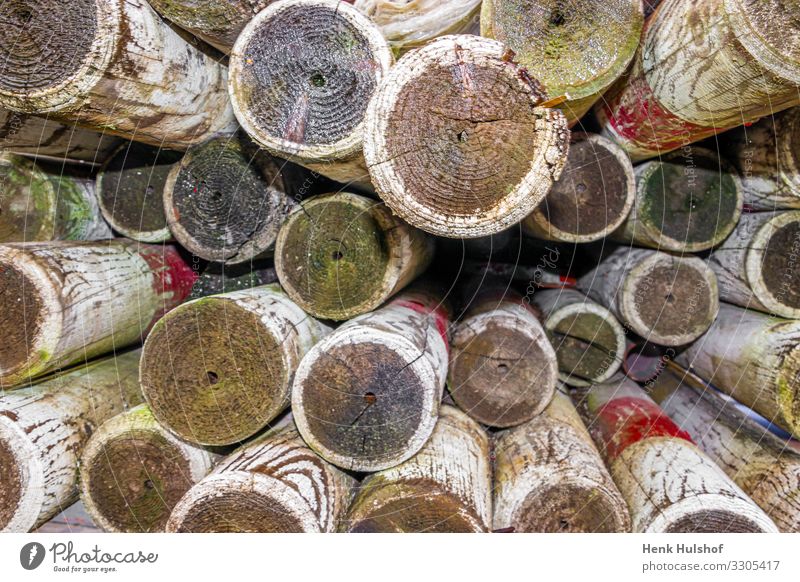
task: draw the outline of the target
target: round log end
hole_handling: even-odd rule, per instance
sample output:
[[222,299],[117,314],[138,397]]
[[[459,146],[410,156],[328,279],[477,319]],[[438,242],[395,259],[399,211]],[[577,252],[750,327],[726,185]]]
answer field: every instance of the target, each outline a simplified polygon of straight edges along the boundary
[[785,458],[775,459],[771,457],[761,462],[757,461],[748,463],[743,475],[739,475],[737,479],[746,492],[770,517],[783,532],[800,533],[800,498],[796,495],[800,484],[800,465],[792,455]]
[[168,241],[171,237],[164,210],[163,195],[167,176],[173,164],[180,160],[181,154],[148,146],[135,142],[131,142],[120,147],[106,163],[98,175],[97,184],[97,195],[100,208],[105,219],[114,229],[125,236],[139,241],[151,243]]
[[206,260],[233,264],[245,262],[271,249],[275,243],[280,225],[295,204],[286,195],[281,169],[273,158],[249,147],[247,143],[235,137],[222,137],[210,141],[189,151],[179,164],[175,165],[169,175],[164,193],[164,209],[169,227],[176,240],[193,253]]
[[[788,345],[781,359],[780,367],[777,373],[777,403],[782,417],[777,423],[791,432],[795,438],[800,438],[800,385],[797,380],[800,375],[800,344],[795,343]],[[790,327],[800,326],[800,322],[782,322]],[[783,326],[779,322],[778,326]]]
[[442,37],[409,54],[393,67],[370,103],[365,122],[364,154],[375,187],[385,202],[403,219],[424,231],[450,238],[475,238],[498,233],[518,223],[539,204],[563,169],[569,144],[566,119],[559,111],[537,106],[543,98],[542,88],[508,58],[507,49],[499,42],[468,35]]
[[119,5],[114,2],[98,2],[94,0],[46,1],[33,4],[25,0],[10,0],[0,4],[0,20],[4,25],[0,31],[0,46],[5,47],[2,52],[3,74],[0,78],[0,103],[11,110],[41,114],[80,106],[84,97],[102,79],[119,39]]
[[460,323],[453,335],[448,387],[452,397],[458,406],[474,419],[486,425],[504,428],[518,425],[535,417],[548,405],[555,391],[558,374],[556,354],[541,326],[533,317],[515,317],[488,312],[468,318]]
[[678,346],[690,343],[706,332],[717,316],[719,309],[717,278],[702,260],[696,257],[686,258],[655,252],[638,264],[626,275],[618,300],[623,318],[638,335],[653,343],[669,346]]
[[588,301],[584,303],[573,303],[552,312],[545,323],[557,356],[561,380],[568,385],[581,387],[603,382],[610,378],[619,370],[626,347],[625,331],[622,326],[608,309]]
[[229,90],[235,114],[244,130],[262,146],[276,155],[304,163],[347,161],[359,156],[362,145],[364,111],[377,86],[391,65],[393,59],[389,46],[377,27],[366,17],[347,3],[331,3],[325,0],[293,0],[272,4],[256,16],[240,34],[231,54]]
[[[729,497],[722,497],[717,493],[700,494],[680,500],[660,509],[659,515],[647,529],[646,532],[675,533],[777,533],[777,529],[772,521],[749,499]],[[720,507],[723,503],[727,507]]]
[[434,372],[427,358],[421,357],[419,348],[401,335],[353,326],[328,337],[314,347],[301,362],[295,377],[292,394],[292,408],[298,429],[306,442],[318,454],[333,464],[346,469],[372,472],[398,465],[418,452],[432,434],[437,418],[440,397]]
[[44,477],[37,449],[23,430],[16,425],[12,411],[0,411],[0,532],[25,533],[36,525],[44,500]]
[[635,197],[635,179],[632,165],[626,152],[611,141],[598,135],[572,133],[567,161],[563,172],[543,201],[523,223],[525,230],[533,236],[570,243],[584,243],[600,240],[621,225],[630,213]]
[[281,347],[281,336],[255,313],[224,297],[209,297],[184,304],[169,313],[156,324],[146,340],[140,366],[140,376],[143,392],[157,419],[181,438],[202,445],[219,446],[238,443],[262,429],[282,411],[288,402],[290,375],[289,364]]
[[390,268],[398,259],[392,255],[403,250],[392,248],[390,227],[374,207],[378,206],[378,202],[352,194],[343,193],[321,197],[305,203],[291,214],[282,227],[276,244],[275,259],[276,268],[282,286],[290,297],[308,313],[319,318],[335,320],[346,320],[374,309],[384,302],[397,285],[400,271]]
[[775,215],[761,226],[751,240],[745,263],[745,269],[749,285],[758,300],[773,314],[790,319],[800,319],[800,211],[792,211]]
[[176,506],[167,524],[166,531],[182,533],[319,533],[321,529],[318,520],[299,491],[280,480],[270,476],[242,471],[225,471],[205,478],[191,489]]

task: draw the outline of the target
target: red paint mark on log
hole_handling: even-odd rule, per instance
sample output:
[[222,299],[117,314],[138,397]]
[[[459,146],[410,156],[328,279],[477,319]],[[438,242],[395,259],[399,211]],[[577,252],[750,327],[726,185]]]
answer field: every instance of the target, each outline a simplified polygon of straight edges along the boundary
[[137,245],[137,250],[140,255],[147,263],[153,274],[153,291],[163,302],[163,307],[155,315],[152,321],[151,326],[166,313],[183,302],[189,295],[199,275],[184,261],[174,246]]
[[449,355],[450,347],[448,333],[449,314],[444,306],[438,305],[432,308],[419,301],[404,299],[397,299],[390,304],[406,308],[421,314],[433,316],[435,325],[444,342]]
[[596,425],[601,431],[606,454],[609,460],[617,458],[628,446],[649,438],[662,437],[671,437],[683,439],[692,443],[690,435],[679,428],[663,411],[658,405],[646,399],[628,396],[611,399],[599,409],[596,418]]

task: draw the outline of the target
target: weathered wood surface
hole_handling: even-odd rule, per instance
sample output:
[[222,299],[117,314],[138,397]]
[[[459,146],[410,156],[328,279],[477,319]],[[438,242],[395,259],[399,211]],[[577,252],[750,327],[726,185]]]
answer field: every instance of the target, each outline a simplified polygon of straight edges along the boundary
[[503,288],[486,284],[482,288],[452,332],[448,389],[455,403],[472,418],[483,424],[496,427],[510,427],[526,422],[541,413],[553,397],[558,377],[558,366],[556,354],[537,315],[515,293],[505,293]]
[[566,164],[569,133],[562,112],[539,105],[545,99],[542,87],[511,61],[507,49],[499,42],[469,35],[443,36],[406,56],[392,68],[368,106],[365,123],[364,153],[376,191],[393,211],[412,225],[436,235],[453,238],[475,238],[501,232],[521,221],[540,203]]
[[595,111],[606,133],[638,160],[666,153],[724,130],[754,121],[800,103],[797,85],[800,81],[800,6],[774,0],[759,2],[747,0],[664,0],[645,24],[641,44],[629,73],[607,92]]
[[752,420],[738,408],[736,402],[706,386],[700,379],[688,372],[673,366],[666,368],[653,385],[653,396],[680,428],[690,434],[694,442],[742,488],[770,517],[783,532],[800,532],[800,454],[790,448],[785,441],[775,436]]
[[323,319],[344,320],[372,311],[409,284],[428,267],[433,257],[434,245],[433,239],[394,216],[385,204],[351,193],[342,192],[315,197],[305,201],[293,212],[282,226],[276,242],[275,263],[281,284],[288,295],[309,314]]
[[141,402],[137,371],[139,350],[78,367],[34,386],[4,392],[0,398],[0,530],[15,532],[26,532],[43,523],[77,500],[79,457],[90,436],[106,420]]
[[96,164],[103,163],[119,145],[120,141],[117,137],[84,129],[75,125],[66,125],[41,117],[0,109],[0,150],[30,156],[57,159],[72,163],[83,163]]
[[620,321],[640,336],[653,343],[669,346],[677,346],[687,344],[701,336],[713,322],[719,308],[717,278],[704,261],[696,257],[681,257],[651,250],[620,247],[603,260],[595,269],[581,278],[577,287],[591,298],[611,310]]
[[522,223],[523,231],[531,236],[543,239],[571,243],[584,243],[600,240],[619,227],[628,216],[633,206],[636,189],[633,167],[628,156],[618,145],[599,135],[572,132],[568,156],[564,171],[541,203]]
[[81,498],[88,513],[96,524],[107,532],[147,533],[163,531],[172,509],[188,490],[210,472],[217,455],[177,439],[159,424],[147,406],[142,404],[103,423],[86,444],[80,458],[80,480]]
[[786,320],[723,303],[717,319],[705,335],[676,357],[676,362],[756,411],[769,420],[800,437],[800,385],[797,380],[800,369],[800,321]]
[[353,182],[369,187],[369,177],[363,158],[364,117],[368,102],[393,62],[391,50],[377,26],[348,3],[326,0],[291,0],[272,4],[252,19],[239,36],[230,58],[230,94],[236,116],[243,129],[260,145],[275,155],[295,162],[340,182]]
[[0,243],[15,242],[30,242],[60,240],[99,240],[113,238],[111,230],[101,214],[98,204],[93,179],[69,175],[63,169],[59,174],[53,169],[46,168],[32,160],[18,155],[5,153],[0,155]]
[[4,64],[0,84],[0,103],[5,108],[23,113],[46,115],[53,120],[79,124],[89,128],[158,146],[182,149],[236,126],[228,97],[226,70],[222,65],[190,44],[168,26],[144,0],[52,0],[43,4],[22,0],[10,0],[0,5],[0,18],[5,24],[0,31],[0,59]]
[[287,193],[289,187],[283,173],[285,163],[259,150],[245,137],[238,134],[216,138],[189,150],[180,162],[174,165],[166,179],[163,196],[164,211],[170,231],[180,244],[198,256],[211,261],[235,264],[249,261],[272,251],[282,223],[297,204]]
[[757,210],[800,209],[800,108],[795,107],[773,116],[767,116],[752,126],[744,126],[726,133],[720,137],[721,146],[736,167],[742,178],[744,202],[749,209]]
[[141,365],[142,390],[156,418],[179,437],[196,444],[220,446],[238,443],[259,432],[288,406],[294,373],[301,360],[316,342],[330,332],[330,328],[307,315],[275,284],[193,300],[172,311],[156,324],[145,342]]
[[413,0],[402,2],[391,0],[351,0],[352,5],[372,19],[388,42],[393,51],[398,55],[419,47],[440,36],[451,34],[472,33],[479,21],[481,0]]
[[800,211],[764,212],[744,214],[730,237],[709,256],[708,264],[717,276],[721,299],[726,302],[778,316],[793,319],[800,319]]
[[638,385],[618,375],[612,382],[594,385],[584,393],[580,405],[587,417],[587,425],[610,469],[612,477],[628,505],[632,522],[632,531],[642,533],[777,532],[777,528],[771,520],[709,457],[693,444],[689,435],[678,427]]
[[163,198],[167,178],[172,168],[182,157],[180,153],[132,142],[121,145],[103,166],[97,176],[97,196],[101,211],[107,222],[119,233],[129,238],[150,243],[163,242],[172,239],[165,214]]
[[737,225],[743,206],[743,190],[741,181],[735,168],[726,160],[713,151],[695,146],[687,146],[657,161],[650,161],[636,166],[635,204],[627,220],[611,237],[615,240],[664,251],[694,253],[711,249],[726,239]]
[[199,261],[191,266],[198,272],[199,276],[192,289],[189,299],[194,299],[238,291],[247,290],[278,282],[277,274],[271,262],[257,261],[236,265],[226,265],[219,263],[203,263]]
[[289,419],[262,437],[236,451],[222,461],[211,474],[187,492],[174,509],[165,529],[169,532],[186,532],[323,533],[336,531],[351,500],[356,483],[354,479],[317,456],[303,442]]
[[532,299],[533,303],[542,313],[544,324],[558,360],[561,381],[571,386],[585,386],[591,383],[602,382],[613,376],[620,369],[626,348],[625,330],[613,314],[607,309],[574,289],[546,289],[535,292]]
[[563,110],[570,123],[574,124],[584,115],[614,81],[624,73],[637,49],[644,20],[641,0],[569,0],[483,0],[481,19],[481,35],[500,41],[516,53],[514,59],[527,69],[531,75],[542,82],[550,99],[566,96],[566,101],[558,107]]
[[361,471],[377,471],[397,465],[414,455],[426,442],[434,429],[446,379],[448,364],[448,311],[437,294],[415,287],[400,294],[382,308],[350,320],[316,345],[301,362],[296,374],[292,391],[292,408],[299,431],[312,449],[330,462],[345,469]]
[[552,401],[541,415],[522,425],[496,434],[494,438],[494,479],[493,530],[512,528],[516,532],[628,532],[631,526],[627,505],[615,485],[592,439],[566,393],[557,391]]
[[490,445],[488,436],[479,424],[454,407],[443,405],[435,429],[424,447],[415,455],[401,464],[369,476],[361,485],[343,524],[345,531],[366,533],[377,532],[487,532],[491,525],[492,517]]
[[0,312],[4,314],[0,327],[4,340],[0,347],[0,386],[7,388],[36,377],[140,341],[153,323],[187,297],[197,277],[172,246],[152,246],[121,239],[98,242],[64,242],[7,244],[0,246]]

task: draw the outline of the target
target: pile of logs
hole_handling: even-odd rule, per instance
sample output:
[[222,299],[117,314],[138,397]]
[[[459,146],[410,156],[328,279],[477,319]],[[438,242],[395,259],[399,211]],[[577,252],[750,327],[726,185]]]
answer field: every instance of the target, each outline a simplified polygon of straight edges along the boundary
[[782,3],[783,15],[745,0],[349,0],[69,0],[0,2],[0,486],[0,531],[32,532],[79,499],[99,528],[120,532],[800,532],[800,42],[800,6]]

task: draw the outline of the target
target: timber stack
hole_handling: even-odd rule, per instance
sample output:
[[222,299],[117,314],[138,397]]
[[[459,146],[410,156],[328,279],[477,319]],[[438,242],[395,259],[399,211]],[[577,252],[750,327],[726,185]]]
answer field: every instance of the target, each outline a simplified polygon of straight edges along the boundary
[[98,528],[111,532],[798,532],[800,527],[800,15],[797,2],[728,0],[6,0],[0,3],[0,495],[0,530],[30,532],[79,499]]

